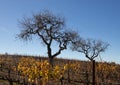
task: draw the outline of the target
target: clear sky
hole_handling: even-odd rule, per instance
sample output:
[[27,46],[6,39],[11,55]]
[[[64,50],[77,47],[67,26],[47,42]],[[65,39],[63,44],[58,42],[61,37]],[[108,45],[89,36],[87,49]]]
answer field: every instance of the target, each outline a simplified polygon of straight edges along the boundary
[[[68,28],[71,28],[79,32],[79,33],[82,37],[87,38],[99,39],[109,43],[110,47],[106,50],[106,52],[101,54],[102,59],[105,61],[109,61],[113,62],[120,63],[120,37],[120,0],[0,0],[0,53],[4,53],[6,52],[12,54],[19,54],[38,55],[42,55],[47,56],[46,48],[40,44],[42,43],[38,41],[40,40],[35,40],[30,42],[26,42],[20,41],[21,40],[15,38],[16,34],[19,33],[20,29],[18,25],[18,20],[21,20],[23,16],[30,16],[33,14],[31,13],[36,13],[47,9],[51,11],[55,14],[65,17]],[[61,55],[59,57],[71,58],[76,59],[87,60],[84,56],[79,53],[70,51],[71,50],[66,50],[68,51],[63,51]]]

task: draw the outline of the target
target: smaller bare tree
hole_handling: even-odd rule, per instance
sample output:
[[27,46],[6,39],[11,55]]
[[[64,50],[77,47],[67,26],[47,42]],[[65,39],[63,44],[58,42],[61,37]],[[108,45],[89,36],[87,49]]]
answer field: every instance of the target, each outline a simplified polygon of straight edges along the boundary
[[99,54],[103,52],[106,52],[104,51],[108,48],[109,44],[99,40],[87,39],[86,40],[81,38],[80,39],[73,43],[72,47],[71,47],[73,51],[77,51],[86,55],[84,56],[86,57],[90,60],[92,60],[90,61],[94,60],[94,58],[98,57]]

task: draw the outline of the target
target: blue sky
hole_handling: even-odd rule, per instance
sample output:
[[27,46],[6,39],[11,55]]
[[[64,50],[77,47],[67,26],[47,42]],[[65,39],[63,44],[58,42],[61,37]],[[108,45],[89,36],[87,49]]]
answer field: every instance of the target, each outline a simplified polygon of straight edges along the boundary
[[[4,53],[6,52],[12,54],[19,54],[38,55],[42,55],[47,56],[46,48],[38,41],[40,40],[36,40],[29,42],[24,42],[19,40],[15,38],[16,34],[19,33],[20,29],[18,25],[18,20],[21,20],[23,16],[30,16],[33,14],[31,13],[36,13],[47,9],[51,11],[55,14],[65,17],[66,21],[67,27],[79,32],[79,33],[82,37],[87,38],[99,39],[109,43],[110,47],[106,50],[106,52],[101,54],[102,60],[107,61],[119,63],[120,61],[120,51],[119,53],[120,44],[119,46],[120,40],[119,38],[120,34],[120,1],[118,0],[10,0],[12,1],[6,0],[0,0],[0,53]],[[79,53],[70,51],[71,50],[66,50],[68,51],[63,51],[61,55],[59,55],[59,57],[72,58],[76,59],[87,60],[84,56]],[[99,60],[99,58],[96,59]]]

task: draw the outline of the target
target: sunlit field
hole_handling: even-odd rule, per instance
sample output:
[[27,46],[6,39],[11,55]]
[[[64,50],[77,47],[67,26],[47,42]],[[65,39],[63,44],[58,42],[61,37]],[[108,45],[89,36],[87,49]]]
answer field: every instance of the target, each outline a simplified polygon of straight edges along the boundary
[[[54,59],[54,65],[55,66],[51,67],[48,61],[48,58],[44,57],[23,56],[21,56],[23,55],[0,55],[0,85],[85,85],[92,85],[92,65],[91,61],[83,61],[64,59]],[[108,62],[96,62],[95,65],[95,81],[97,85],[119,85],[120,81],[120,65],[112,62],[106,63]]]

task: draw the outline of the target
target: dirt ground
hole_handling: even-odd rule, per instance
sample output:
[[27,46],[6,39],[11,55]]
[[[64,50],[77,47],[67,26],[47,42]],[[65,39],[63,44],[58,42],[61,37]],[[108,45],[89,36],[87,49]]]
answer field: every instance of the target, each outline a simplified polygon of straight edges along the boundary
[[0,80],[0,85],[9,85],[9,83],[8,82],[4,80]]

